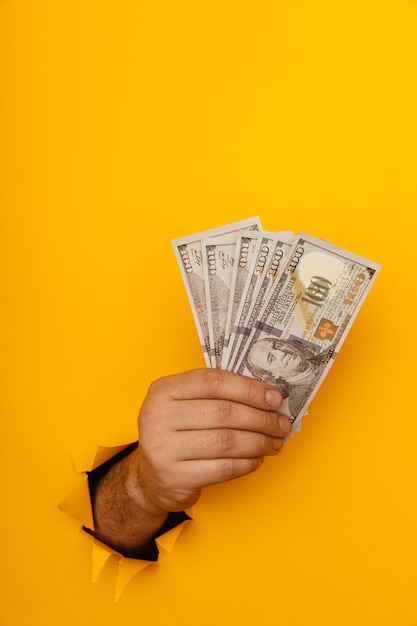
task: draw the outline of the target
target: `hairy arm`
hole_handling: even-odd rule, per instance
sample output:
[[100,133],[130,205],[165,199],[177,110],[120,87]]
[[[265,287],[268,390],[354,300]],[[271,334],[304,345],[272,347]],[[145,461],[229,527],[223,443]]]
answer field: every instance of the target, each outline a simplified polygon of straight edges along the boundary
[[283,439],[290,433],[291,425],[287,417],[277,412],[282,400],[281,394],[268,384],[233,373],[219,370],[201,369],[159,379],[152,384],[142,406],[139,416],[140,445],[127,456],[114,464],[97,483],[92,500],[95,524],[95,536],[128,556],[143,548],[165,523],[170,512],[180,511],[197,503],[203,487],[243,476],[257,469],[265,456],[275,455],[282,449]]
[[92,491],[92,503],[94,518],[95,536],[126,556],[137,556],[147,545],[152,538],[164,524],[168,516],[168,512],[157,507],[148,502],[144,496],[138,479],[139,455],[137,447],[125,457],[113,464],[107,472],[96,482]]

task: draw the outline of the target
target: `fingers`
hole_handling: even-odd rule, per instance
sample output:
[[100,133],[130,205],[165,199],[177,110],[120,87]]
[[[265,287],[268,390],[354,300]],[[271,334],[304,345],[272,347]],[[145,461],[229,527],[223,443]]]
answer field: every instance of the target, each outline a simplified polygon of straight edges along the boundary
[[261,409],[276,409],[281,405],[282,397],[279,391],[263,382],[228,371],[210,368],[194,370],[161,379],[153,384],[153,389],[158,392],[164,385],[164,391],[174,400],[203,399],[225,399]]
[[260,381],[222,370],[201,369],[159,379],[152,384],[141,417],[142,425],[150,418],[151,427],[155,429],[155,415],[160,430],[175,431],[192,431],[214,429],[230,429],[256,432],[273,437],[285,437],[290,433],[291,423],[283,414],[277,413],[276,407],[282,403],[281,393]]
[[181,465],[179,472],[181,476],[181,482],[185,488],[191,488],[197,483],[202,487],[208,486],[224,482],[238,478],[253,472],[261,466],[263,458],[220,458],[220,459],[184,461]]
[[184,493],[195,493],[205,486],[219,483],[243,476],[257,469],[265,456],[276,455],[282,448],[284,438],[291,432],[291,423],[287,417],[277,411],[282,402],[282,396],[277,390],[261,381],[230,372],[216,369],[200,369],[162,378],[152,383],[139,415],[139,425],[142,454],[141,466],[157,487],[156,492],[162,491],[165,499],[176,505]]
[[259,410],[246,405],[226,400],[187,400],[180,403],[180,411],[169,418],[172,425],[176,430],[215,429],[225,428],[258,432],[274,437],[284,437],[288,435],[291,429],[291,423],[286,416],[273,410]]
[[210,430],[186,431],[177,433],[170,449],[172,455],[178,460],[218,459],[223,458],[254,458],[275,455],[282,449],[283,439],[278,437],[272,437],[259,433],[228,429],[212,429]]

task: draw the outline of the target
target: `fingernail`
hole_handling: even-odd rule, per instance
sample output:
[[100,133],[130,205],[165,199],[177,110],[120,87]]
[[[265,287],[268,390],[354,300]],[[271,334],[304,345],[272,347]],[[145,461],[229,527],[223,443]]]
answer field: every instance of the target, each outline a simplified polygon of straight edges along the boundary
[[281,393],[276,390],[270,389],[266,391],[265,397],[266,401],[270,406],[274,408],[278,408],[281,404],[282,402],[282,398]]
[[291,424],[290,420],[285,416],[284,415],[280,415],[278,419],[279,425],[281,430],[284,434],[288,434],[291,430],[292,425]]

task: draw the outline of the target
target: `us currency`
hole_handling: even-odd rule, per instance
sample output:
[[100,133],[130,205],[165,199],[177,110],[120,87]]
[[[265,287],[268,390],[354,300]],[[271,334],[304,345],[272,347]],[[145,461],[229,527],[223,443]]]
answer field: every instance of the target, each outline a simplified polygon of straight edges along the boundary
[[264,300],[268,290],[275,280],[276,276],[286,259],[295,237],[290,232],[272,233],[261,231],[256,257],[251,266],[243,292],[238,309],[234,316],[234,322],[227,350],[223,358],[222,367],[233,371],[235,363],[239,360],[247,340],[249,331]]
[[201,245],[202,249],[203,268],[209,337],[209,353],[211,367],[220,367],[227,316],[227,311],[235,261],[237,233],[230,233],[219,237],[211,237],[202,241]]
[[223,343],[222,357],[220,367],[226,370],[227,354],[227,350],[235,318],[243,296],[245,292],[246,283],[257,254],[260,245],[259,239],[263,231],[247,231],[238,235],[235,253],[235,262],[233,268],[229,299],[227,306],[227,313]]
[[173,240],[172,243],[193,315],[200,343],[202,348],[205,361],[207,366],[211,367],[207,303],[206,303],[201,244],[203,239],[246,230],[259,230],[261,226],[259,217],[253,217],[216,228]]
[[264,380],[276,386],[286,399],[282,409],[288,415],[295,429],[334,361],[361,307],[381,268],[378,264],[305,234],[298,234],[291,250],[289,260],[277,278],[252,328],[247,328],[249,336],[245,349],[234,369],[241,374]]

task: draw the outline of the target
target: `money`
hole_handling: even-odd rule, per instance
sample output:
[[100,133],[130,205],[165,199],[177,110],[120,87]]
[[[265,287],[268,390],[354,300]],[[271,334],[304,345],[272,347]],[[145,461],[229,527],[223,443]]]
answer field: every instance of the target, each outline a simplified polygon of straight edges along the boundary
[[280,390],[285,400],[280,410],[287,414],[293,425],[292,434],[300,429],[302,416],[306,414],[310,403],[324,380],[381,268],[379,264],[304,233],[295,236],[289,231],[272,233],[262,230],[259,218],[253,218],[172,241],[189,299],[207,366],[225,369],[268,382]]
[[206,300],[206,293],[204,281],[202,252],[201,241],[210,237],[215,237],[248,229],[257,230],[261,228],[259,216],[251,218],[181,238],[175,239],[172,242],[192,311],[203,354],[207,366],[211,367],[210,348],[210,338],[208,322],[208,310]]
[[279,388],[285,398],[284,410],[295,425],[305,412],[334,361],[364,300],[381,269],[380,265],[308,235],[300,234],[293,245],[288,262],[278,277],[252,327],[247,329],[249,337],[244,350],[234,368],[236,372],[267,381]]
[[[228,320],[228,314],[232,312],[235,297],[231,290],[238,288],[239,283],[236,268],[242,261],[242,250],[246,249],[249,256],[252,249],[252,242],[257,242],[257,231],[253,231],[253,237],[250,230],[238,233],[234,232],[218,237],[213,237],[202,240],[203,275],[204,273],[209,337],[209,352],[212,367],[221,367],[225,334]],[[229,301],[231,292],[233,296],[231,304]]]
[[274,282],[281,267],[290,251],[294,238],[290,233],[279,233],[275,234],[262,232],[258,240],[257,256],[250,269],[238,309],[234,317],[234,322],[230,339],[229,339],[227,352],[224,357],[222,365],[224,369],[234,370],[234,366],[239,360],[247,340],[248,335],[267,294],[269,289]]
[[227,363],[227,352],[234,321],[235,321],[242,297],[245,292],[246,283],[256,254],[259,247],[259,231],[249,231],[238,235],[235,253],[235,259],[230,290],[229,301],[227,307],[227,313],[223,343],[223,350],[221,363],[221,367],[225,370],[225,359]]

